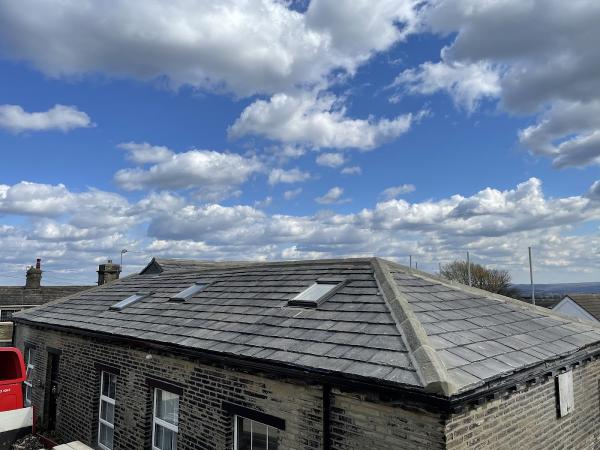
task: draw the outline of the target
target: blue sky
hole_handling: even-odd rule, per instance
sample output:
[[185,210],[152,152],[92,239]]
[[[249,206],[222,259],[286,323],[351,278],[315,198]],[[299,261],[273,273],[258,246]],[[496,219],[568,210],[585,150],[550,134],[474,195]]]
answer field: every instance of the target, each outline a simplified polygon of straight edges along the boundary
[[598,277],[598,251],[600,124],[599,50],[591,44],[600,9],[593,1],[550,9],[544,1],[429,1],[336,2],[317,0],[297,6],[269,0],[214,3],[151,0],[140,6],[117,0],[114,11],[97,11],[94,2],[45,2],[26,0],[18,7],[6,3],[0,9],[0,283],[19,284],[27,265],[42,257],[46,284],[93,283],[97,264],[127,248],[125,272],[140,269],[153,256],[210,259],[286,259],[378,255],[406,262],[410,254],[426,271],[463,256],[468,249],[476,262],[510,270],[516,282],[527,281],[527,246],[533,246],[538,282],[595,281]]

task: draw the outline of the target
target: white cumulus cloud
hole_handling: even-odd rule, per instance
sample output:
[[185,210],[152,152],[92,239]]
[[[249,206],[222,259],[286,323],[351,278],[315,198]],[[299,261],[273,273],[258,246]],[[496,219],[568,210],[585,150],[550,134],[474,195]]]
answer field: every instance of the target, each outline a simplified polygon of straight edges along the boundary
[[276,168],[271,170],[268,177],[268,183],[271,185],[282,183],[290,184],[307,181],[311,178],[310,173],[302,171],[297,168],[287,170],[279,168]]
[[272,93],[298,85],[324,83],[333,70],[339,69],[351,74],[376,52],[386,50],[412,32],[416,23],[416,0],[345,1],[312,0],[305,14],[288,8],[286,2],[275,0],[219,1],[151,0],[135,3],[125,0],[114,0],[109,8],[93,0],[68,1],[54,0],[23,0],[16,3],[3,1],[0,5],[0,51],[6,56],[30,62],[45,73],[54,76],[67,76],[101,72],[111,76],[150,80],[165,77],[172,86],[188,85],[232,91],[242,96],[258,93]]
[[430,94],[443,90],[448,92],[456,104],[472,112],[484,98],[496,98],[500,93],[500,77],[496,69],[486,62],[470,63],[462,63],[458,62],[448,63],[442,61],[437,63],[426,62],[415,69],[407,69],[396,78],[394,85],[401,86],[411,93]]
[[118,147],[128,152],[128,159],[135,163],[140,164],[161,163],[172,159],[174,152],[164,146],[158,146],[152,145],[146,142],[141,143],[131,142],[118,144]]
[[302,192],[302,188],[295,188],[297,189],[289,190],[285,191],[283,194],[284,199],[287,200],[291,200],[297,197]]
[[403,185],[389,187],[382,191],[380,195],[384,198],[389,200],[403,194],[414,192],[416,188],[413,184],[401,184]]
[[28,112],[18,105],[13,105],[5,104],[0,106],[0,127],[12,132],[17,133],[28,131],[42,131],[57,130],[65,132],[78,128],[82,128],[89,127],[93,125],[89,116],[85,112],[79,111],[75,106],[67,106],[58,104],[46,111],[36,112]]
[[346,203],[351,200],[343,198],[344,189],[337,186],[330,189],[322,196],[315,198],[315,201],[320,204],[333,204]]
[[336,168],[345,164],[346,160],[343,154],[339,153],[322,153],[317,156],[316,161],[318,165],[329,167]]
[[262,166],[258,161],[241,156],[237,154],[223,153],[207,150],[193,150],[186,152],[172,154],[169,158],[146,169],[139,167],[119,170],[115,175],[115,182],[125,190],[160,189],[206,189],[210,191],[228,191],[244,183],[250,175],[260,170]]
[[409,130],[414,118],[410,113],[391,119],[354,119],[347,117],[345,109],[339,105],[339,100],[333,95],[316,96],[312,93],[298,93],[294,95],[279,93],[267,100],[258,100],[246,107],[238,119],[229,129],[229,136],[234,139],[247,135],[259,135],[279,142],[304,144],[317,148],[356,148],[362,150],[370,150],[397,138]]

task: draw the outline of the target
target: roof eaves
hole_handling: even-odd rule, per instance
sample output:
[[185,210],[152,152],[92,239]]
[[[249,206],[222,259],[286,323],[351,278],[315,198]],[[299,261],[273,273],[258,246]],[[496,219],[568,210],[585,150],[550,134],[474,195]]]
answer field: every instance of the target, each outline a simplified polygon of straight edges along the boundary
[[434,394],[450,396],[457,391],[457,387],[451,380],[445,366],[430,342],[428,335],[407,301],[398,288],[387,266],[387,262],[378,258],[373,258],[373,263],[375,278],[383,295],[384,299],[409,350],[409,353],[426,391]]

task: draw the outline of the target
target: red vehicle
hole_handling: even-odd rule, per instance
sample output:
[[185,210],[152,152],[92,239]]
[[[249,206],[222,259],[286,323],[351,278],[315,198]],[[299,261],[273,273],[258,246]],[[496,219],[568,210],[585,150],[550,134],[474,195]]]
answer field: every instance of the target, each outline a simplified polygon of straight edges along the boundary
[[26,378],[26,374],[23,357],[19,349],[12,347],[0,347],[0,412],[14,410],[23,408],[23,383]]

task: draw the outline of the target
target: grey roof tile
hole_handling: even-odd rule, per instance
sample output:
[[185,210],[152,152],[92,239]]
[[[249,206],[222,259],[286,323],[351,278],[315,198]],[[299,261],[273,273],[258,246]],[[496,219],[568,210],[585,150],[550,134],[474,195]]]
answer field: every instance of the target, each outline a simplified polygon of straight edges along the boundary
[[[80,292],[67,302],[60,301],[17,314],[17,322],[20,318],[42,325],[46,323],[158,342],[299,367],[303,370],[331,371],[340,376],[373,378],[381,382],[409,385],[413,388],[424,388],[423,373],[414,366],[402,324],[395,323],[390,300],[381,293],[374,275],[381,268],[371,259],[264,263],[222,263],[154,260],[143,274],[132,276],[98,289]],[[462,390],[474,389],[486,385],[488,381],[534,365],[540,365],[588,347],[600,347],[600,327],[576,323],[540,309],[443,281],[389,262],[383,262],[402,297],[402,308],[415,317],[426,336],[418,338],[434,349],[434,356],[446,366],[449,380]],[[287,300],[321,277],[344,277],[348,283],[316,309],[288,307]],[[169,297],[197,281],[211,285],[188,301],[180,303],[169,302]],[[154,294],[119,312],[109,311],[109,306],[140,290],[152,290]]]
[[447,351],[460,357],[470,362],[474,362],[479,361],[485,359],[485,356],[480,354],[475,351],[468,349],[465,347],[455,347],[447,349]]
[[446,367],[449,369],[462,366],[470,363],[471,362],[461,357],[454,353],[452,353],[446,350],[440,350],[439,354]]

